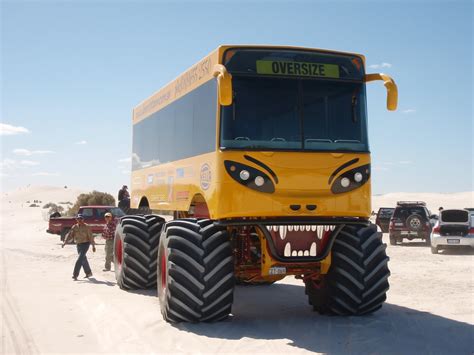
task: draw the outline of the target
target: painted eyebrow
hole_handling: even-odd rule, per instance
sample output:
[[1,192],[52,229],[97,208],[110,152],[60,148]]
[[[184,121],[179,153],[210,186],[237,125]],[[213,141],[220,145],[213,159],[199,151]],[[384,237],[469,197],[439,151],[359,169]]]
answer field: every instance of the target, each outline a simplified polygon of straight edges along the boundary
[[334,171],[329,178],[328,183],[329,184],[331,184],[332,181],[338,173],[347,167],[356,163],[359,161],[359,158],[355,158],[355,159],[349,161],[343,164]]
[[274,171],[269,167],[267,165],[252,157],[247,155],[244,155],[244,158],[258,165],[266,170],[272,175],[274,179],[276,184],[278,184],[278,178]]

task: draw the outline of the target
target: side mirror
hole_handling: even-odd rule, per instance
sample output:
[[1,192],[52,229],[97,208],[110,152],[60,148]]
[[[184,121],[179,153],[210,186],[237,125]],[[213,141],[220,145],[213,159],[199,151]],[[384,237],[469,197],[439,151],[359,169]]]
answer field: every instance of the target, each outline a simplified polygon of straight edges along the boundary
[[375,74],[367,74],[364,81],[369,82],[377,80],[382,80],[387,91],[387,110],[393,111],[397,109],[398,99],[398,91],[397,86],[394,81],[391,77],[385,74],[381,73]]
[[213,75],[217,78],[218,86],[218,97],[220,105],[224,106],[228,106],[232,104],[233,99],[232,80],[232,76],[227,70],[224,65],[220,64],[215,64],[214,69]]
[[438,219],[438,215],[434,214],[432,214],[432,216],[431,214],[429,218],[432,219]]

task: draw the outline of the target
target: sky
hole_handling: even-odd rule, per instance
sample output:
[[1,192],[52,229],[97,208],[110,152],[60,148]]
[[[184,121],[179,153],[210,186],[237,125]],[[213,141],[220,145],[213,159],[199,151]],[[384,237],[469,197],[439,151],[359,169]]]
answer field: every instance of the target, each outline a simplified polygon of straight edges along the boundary
[[115,192],[124,184],[130,184],[130,162],[132,138],[131,112],[134,107],[221,44],[280,44],[339,50],[365,54],[367,61],[367,72],[384,72],[395,78],[399,91],[398,111],[390,112],[385,109],[386,92],[381,82],[368,83],[369,144],[372,155],[372,185],[374,194],[397,192],[457,192],[474,190],[473,99],[473,1],[463,1],[171,1],[5,1],[1,2],[1,73],[0,130],[1,148],[0,167],[1,189],[6,191],[27,185],[66,185],[91,190]]

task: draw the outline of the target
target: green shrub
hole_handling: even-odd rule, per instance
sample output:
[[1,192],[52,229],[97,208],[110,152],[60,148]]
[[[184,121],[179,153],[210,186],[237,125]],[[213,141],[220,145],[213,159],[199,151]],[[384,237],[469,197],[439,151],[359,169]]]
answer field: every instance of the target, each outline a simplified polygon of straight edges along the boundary
[[84,193],[79,195],[74,205],[67,210],[67,215],[72,216],[77,214],[80,207],[83,206],[98,205],[115,206],[115,200],[113,196],[107,193],[96,191],[95,190],[91,192],[84,194]]

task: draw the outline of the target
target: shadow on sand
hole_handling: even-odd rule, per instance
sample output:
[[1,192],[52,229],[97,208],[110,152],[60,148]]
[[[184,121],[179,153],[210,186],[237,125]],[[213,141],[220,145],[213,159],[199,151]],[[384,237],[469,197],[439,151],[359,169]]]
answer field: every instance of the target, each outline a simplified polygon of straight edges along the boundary
[[136,290],[127,290],[126,292],[134,294],[139,295],[157,298],[157,291],[156,287],[155,287],[150,289]]
[[117,284],[114,282],[98,280],[94,277],[92,275],[92,277],[81,279],[80,279],[76,282],[82,282],[82,283],[86,282],[87,283],[91,283],[101,285],[111,286],[115,286]]
[[400,244],[399,242],[397,245],[397,246],[402,247],[420,247],[429,248],[430,246],[425,244],[425,242],[416,242],[410,241],[406,240],[408,241],[404,241]]
[[[247,338],[269,341],[266,352],[273,353],[273,348],[282,341],[296,348],[331,354],[424,354],[428,353],[441,354],[472,354],[474,347],[474,329],[472,325],[438,316],[433,314],[391,304],[384,304],[381,310],[372,315],[360,317],[340,317],[322,316],[312,311],[306,300],[302,286],[277,283],[271,286],[236,287],[233,310],[234,315],[226,321],[214,323],[184,324],[175,325],[176,329],[212,338],[239,340]],[[272,344],[271,340],[280,341]]]

